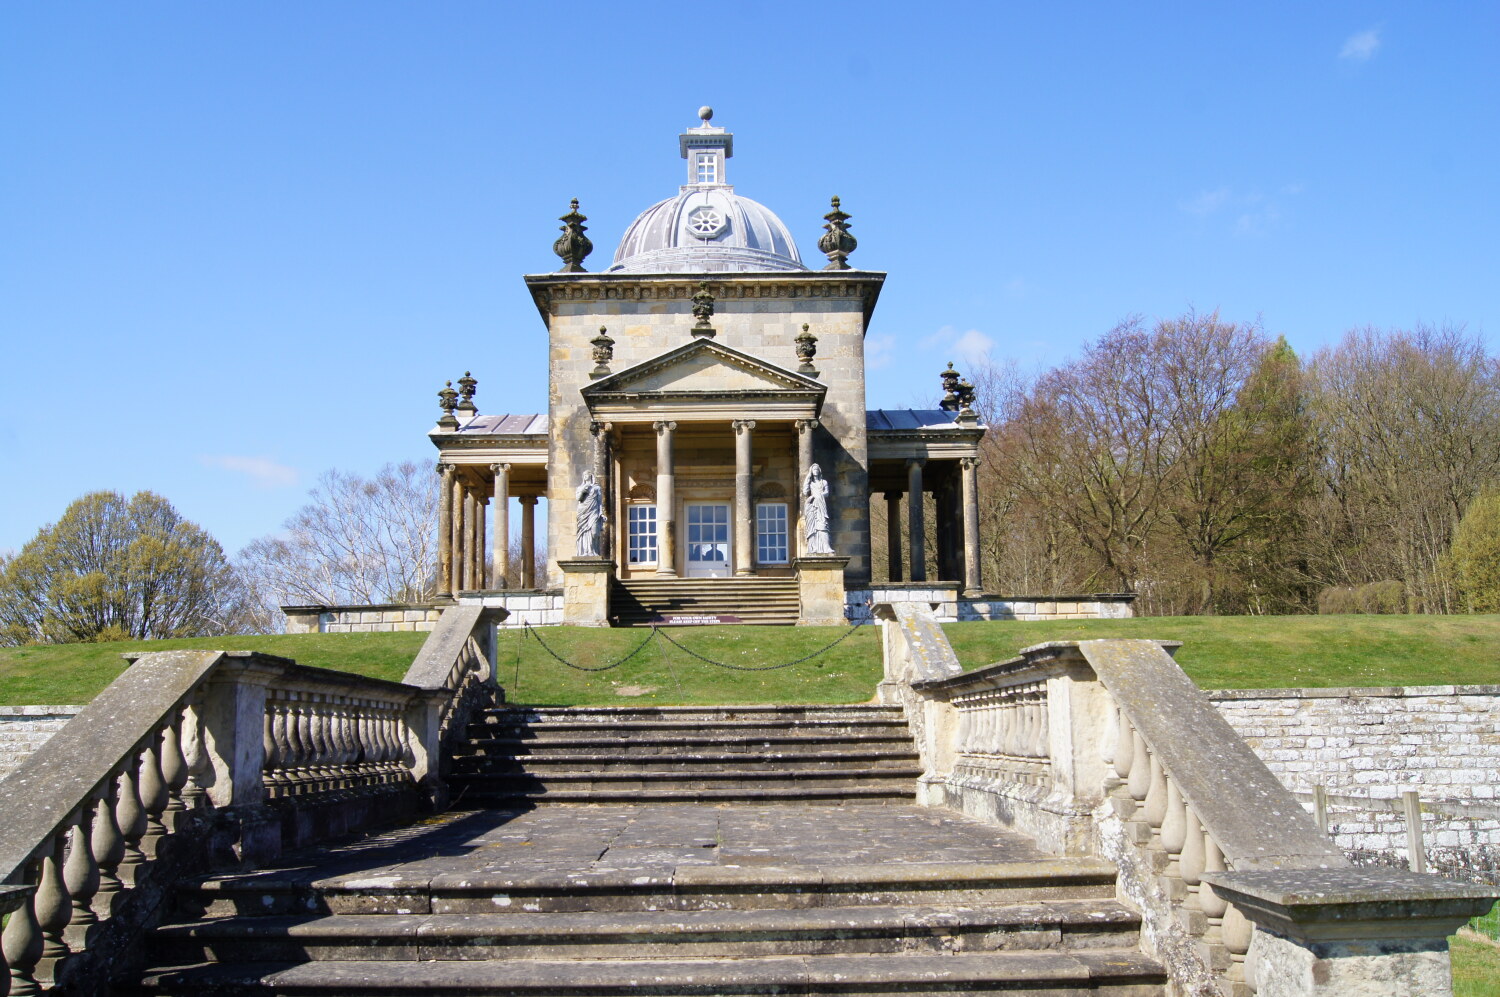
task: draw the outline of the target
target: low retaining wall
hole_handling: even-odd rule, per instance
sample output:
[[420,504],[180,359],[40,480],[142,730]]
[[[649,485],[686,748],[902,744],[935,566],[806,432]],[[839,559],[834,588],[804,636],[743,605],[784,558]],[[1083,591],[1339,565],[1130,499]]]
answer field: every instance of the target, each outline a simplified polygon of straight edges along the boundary
[[[333,605],[281,606],[287,620],[286,632],[290,634],[433,631],[445,606],[437,604]],[[505,608],[510,614],[500,627],[557,625],[562,623],[563,598],[560,591],[529,590],[517,592],[496,591],[462,594],[458,604]]]
[[[1330,796],[1329,830],[1340,847],[1361,861],[1384,864],[1406,860],[1406,819],[1391,804],[1405,790],[1417,790],[1423,803],[1423,839],[1432,868],[1494,873],[1500,847],[1500,685],[1215,691],[1208,694],[1219,710],[1279,778],[1311,809],[1313,786],[1322,785]],[[1353,802],[1362,797],[1373,801],[1366,807]]]
[[84,707],[70,705],[35,705],[31,706],[0,706],[0,779],[9,774]]
[[852,623],[873,623],[872,604],[917,604],[930,611],[939,623],[967,621],[1040,621],[1074,619],[1116,619],[1133,617],[1134,594],[1104,594],[1048,596],[989,596],[973,598],[960,595],[958,583],[913,583],[896,585],[877,584],[865,589],[847,590],[845,617]]

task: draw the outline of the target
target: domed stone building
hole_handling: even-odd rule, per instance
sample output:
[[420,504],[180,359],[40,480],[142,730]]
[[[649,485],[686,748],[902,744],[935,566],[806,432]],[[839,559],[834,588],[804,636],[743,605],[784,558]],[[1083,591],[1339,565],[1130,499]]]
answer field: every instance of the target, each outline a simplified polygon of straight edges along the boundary
[[[598,624],[701,619],[829,623],[858,617],[876,588],[954,607],[960,594],[979,591],[976,459],[984,428],[968,405],[972,389],[949,369],[943,407],[929,410],[867,409],[864,340],[886,274],[850,267],[855,241],[836,197],[818,244],[829,260],[820,270],[805,265],[791,231],[772,210],[736,192],[726,173],[735,140],[704,108],[700,123],[678,137],[688,176],[675,195],[647,207],[626,230],[607,269],[591,273],[583,267],[591,248],[575,201],[554,249],[564,262],[559,271],[524,278],[549,335],[549,407],[546,415],[480,415],[473,406],[473,380],[443,393],[444,419],[431,432],[443,476],[441,596],[516,601],[503,591],[513,514],[528,550],[534,545],[536,499],[546,497],[547,577],[522,579],[527,590],[560,593],[567,621]],[[889,502],[888,578],[871,579],[871,495]],[[899,515],[902,494],[935,494],[938,578],[927,579],[922,502]]]

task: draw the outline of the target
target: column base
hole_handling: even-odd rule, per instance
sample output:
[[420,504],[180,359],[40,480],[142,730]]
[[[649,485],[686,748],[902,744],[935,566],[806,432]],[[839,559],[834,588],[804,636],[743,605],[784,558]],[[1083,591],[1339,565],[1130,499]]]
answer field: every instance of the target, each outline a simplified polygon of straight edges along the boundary
[[836,626],[846,624],[844,574],[851,557],[838,555],[805,555],[794,559],[799,585],[799,614],[798,625]]
[[590,558],[560,559],[557,563],[564,576],[563,621],[565,625],[605,627],[610,625],[608,617],[610,586],[615,570],[614,562],[599,556]]

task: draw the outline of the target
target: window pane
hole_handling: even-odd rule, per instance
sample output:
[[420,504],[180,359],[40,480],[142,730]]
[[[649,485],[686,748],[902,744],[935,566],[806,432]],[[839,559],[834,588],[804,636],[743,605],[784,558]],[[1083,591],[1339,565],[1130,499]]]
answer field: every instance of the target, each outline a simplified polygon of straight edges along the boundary
[[759,503],[756,509],[757,537],[757,562],[764,564],[783,564],[788,562],[788,506],[784,503]]
[[633,505],[628,507],[628,562],[632,564],[651,564],[657,561],[656,507],[649,505]]

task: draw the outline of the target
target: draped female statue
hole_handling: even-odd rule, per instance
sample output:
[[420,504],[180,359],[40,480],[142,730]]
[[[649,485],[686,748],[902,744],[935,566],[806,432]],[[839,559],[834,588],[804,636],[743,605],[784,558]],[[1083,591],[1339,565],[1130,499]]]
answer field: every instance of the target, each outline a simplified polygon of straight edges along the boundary
[[586,471],[576,493],[577,504],[575,525],[576,531],[576,556],[581,557],[599,557],[605,517],[603,509],[603,493],[591,471]]
[[835,553],[830,543],[828,501],[829,483],[823,476],[818,464],[812,463],[802,484],[802,518],[805,553],[811,555]]

